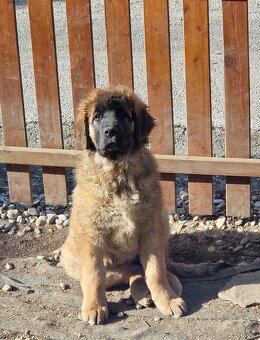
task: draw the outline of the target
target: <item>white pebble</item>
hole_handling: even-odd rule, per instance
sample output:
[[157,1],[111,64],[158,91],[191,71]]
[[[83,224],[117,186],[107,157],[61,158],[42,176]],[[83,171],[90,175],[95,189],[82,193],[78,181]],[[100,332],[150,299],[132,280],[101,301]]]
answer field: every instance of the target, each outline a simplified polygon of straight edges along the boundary
[[45,258],[46,257],[42,255],[38,255],[37,257],[36,255],[36,259],[40,260],[44,260]]
[[56,225],[62,225],[64,221],[60,219],[56,219],[56,223],[55,221]]
[[63,226],[65,227],[69,226],[69,220],[67,220],[63,222]]
[[7,284],[5,284],[2,288],[3,291],[6,292],[14,290],[13,289],[13,287],[11,285]]
[[7,262],[9,263],[6,263],[5,267],[7,270],[11,270],[14,269],[14,264],[11,262]]
[[38,216],[38,213],[36,209],[34,208],[29,208],[28,211],[29,215],[32,216]]
[[18,217],[19,213],[17,209],[10,209],[12,210],[8,210],[7,213],[7,218],[10,219],[16,219]]
[[46,222],[46,217],[44,216],[40,216],[36,219],[35,223],[36,227],[38,227],[44,225]]
[[25,222],[25,218],[20,215],[20,216],[17,217],[16,222],[22,224],[26,223]]
[[226,217],[224,216],[220,216],[215,222],[216,225],[219,230],[226,222]]
[[213,246],[209,246],[207,250],[209,251],[207,252],[213,252],[217,249]]
[[60,282],[59,285],[62,290],[66,290],[70,288],[70,286],[69,285],[64,283],[65,282]]
[[235,224],[237,226],[241,226],[243,224],[243,220],[241,219],[240,219],[236,221]]
[[59,219],[63,221],[66,221],[67,220],[67,216],[64,214],[59,214],[58,216],[58,220]]

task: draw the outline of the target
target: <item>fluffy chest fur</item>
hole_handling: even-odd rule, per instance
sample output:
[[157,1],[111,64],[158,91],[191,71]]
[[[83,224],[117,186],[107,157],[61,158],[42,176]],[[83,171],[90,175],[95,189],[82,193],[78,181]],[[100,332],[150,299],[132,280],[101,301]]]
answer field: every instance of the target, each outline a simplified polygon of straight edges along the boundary
[[[82,208],[85,212],[88,223],[84,226],[95,238],[102,234],[102,239],[106,240],[104,245],[106,256],[110,258],[117,254],[116,262],[122,262],[133,257],[137,254],[139,239],[142,234],[149,232],[151,215],[161,210],[161,197],[157,171],[155,163],[148,150],[143,150],[135,155],[128,158],[123,159],[119,162],[109,161],[107,159],[96,154],[87,153],[82,161],[81,165],[77,174],[77,186],[75,190],[75,198],[74,203],[78,205],[84,204]],[[75,202],[76,198],[81,196],[81,202]],[[120,252],[122,258],[117,258]],[[155,166],[151,170],[151,164]],[[87,229],[91,226],[91,230]]]

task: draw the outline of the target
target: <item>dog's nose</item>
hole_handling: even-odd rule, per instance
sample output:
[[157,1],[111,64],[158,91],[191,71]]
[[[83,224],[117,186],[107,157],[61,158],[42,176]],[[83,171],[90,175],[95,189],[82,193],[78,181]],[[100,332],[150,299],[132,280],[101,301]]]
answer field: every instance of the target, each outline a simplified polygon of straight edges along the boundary
[[108,127],[104,129],[104,133],[106,137],[113,137],[115,134],[115,129],[114,128],[110,128]]

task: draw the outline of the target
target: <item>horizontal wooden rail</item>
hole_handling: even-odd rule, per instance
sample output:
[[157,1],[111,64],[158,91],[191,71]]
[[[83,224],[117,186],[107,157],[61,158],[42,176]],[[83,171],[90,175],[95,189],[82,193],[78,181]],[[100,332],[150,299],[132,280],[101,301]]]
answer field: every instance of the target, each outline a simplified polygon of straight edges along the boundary
[[[159,166],[159,171],[162,173],[170,173],[212,175],[234,176],[249,177],[260,177],[260,159],[230,158],[219,158],[211,157],[189,156],[161,155],[155,155]],[[37,165],[45,166],[68,167],[74,168],[77,161],[83,153],[85,151],[75,150],[53,149],[41,148],[13,147],[9,146],[0,146],[0,163],[7,164],[14,164]]]

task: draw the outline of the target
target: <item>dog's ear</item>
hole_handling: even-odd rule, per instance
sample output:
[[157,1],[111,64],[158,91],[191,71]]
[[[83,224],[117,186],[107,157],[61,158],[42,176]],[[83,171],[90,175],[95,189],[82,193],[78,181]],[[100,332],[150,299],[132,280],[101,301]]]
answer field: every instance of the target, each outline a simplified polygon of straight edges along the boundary
[[95,147],[89,133],[89,118],[91,114],[91,109],[93,105],[93,103],[97,95],[98,89],[94,89],[87,97],[87,98],[81,101],[78,107],[72,133],[77,142],[82,148],[90,150],[95,150]]
[[151,131],[155,126],[155,120],[154,118],[149,112],[148,106],[141,100],[135,95],[132,95],[131,102],[132,100],[133,108],[134,108],[133,115],[135,127],[135,143],[137,147],[148,143],[148,137]]

